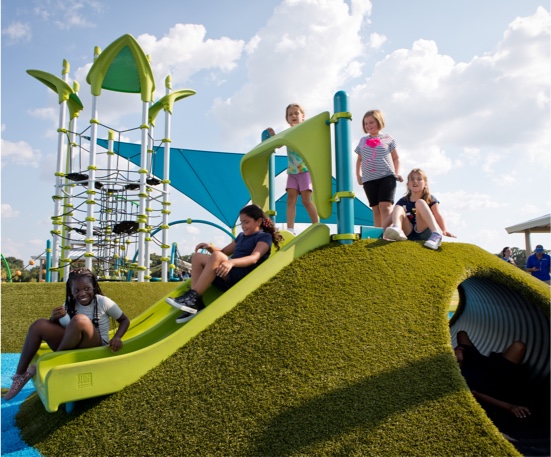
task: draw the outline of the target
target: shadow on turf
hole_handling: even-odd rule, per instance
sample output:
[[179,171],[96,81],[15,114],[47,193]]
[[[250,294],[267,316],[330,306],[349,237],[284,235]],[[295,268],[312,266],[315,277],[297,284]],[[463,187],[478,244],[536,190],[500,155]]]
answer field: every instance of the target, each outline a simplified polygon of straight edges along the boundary
[[[359,428],[362,434],[368,433],[386,419],[421,405],[462,390],[455,377],[442,376],[442,370],[449,372],[450,357],[446,353],[438,356],[413,363],[406,367],[362,380],[345,388],[339,389],[295,407],[279,415],[268,423],[262,436],[258,436],[256,447],[251,455],[273,455],[274,450],[280,455],[296,455],[324,442],[335,440]],[[481,426],[475,417],[472,425]]]

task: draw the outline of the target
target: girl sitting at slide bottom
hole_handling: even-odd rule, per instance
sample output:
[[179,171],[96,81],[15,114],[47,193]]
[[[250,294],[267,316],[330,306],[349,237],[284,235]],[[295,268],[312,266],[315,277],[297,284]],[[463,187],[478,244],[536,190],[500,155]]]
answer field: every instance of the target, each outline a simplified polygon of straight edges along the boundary
[[456,238],[453,234],[448,231],[445,220],[439,210],[439,201],[430,193],[426,173],[420,169],[414,169],[408,174],[406,195],[397,202],[391,214],[391,225],[384,230],[384,238],[391,241],[416,240],[426,240],[424,246],[431,249],[437,250],[441,243],[443,235]]
[[[130,321],[114,301],[103,295],[95,276],[89,269],[78,269],[70,272],[66,285],[66,299],[64,305],[53,309],[50,319],[40,319],[31,324],[25,340],[16,373],[12,378],[13,382],[9,390],[4,397],[6,401],[10,400],[18,394],[26,383],[36,374],[36,365],[29,365],[44,340],[53,351],[108,346],[114,352],[119,351],[123,345],[121,338],[128,329]],[[118,330],[109,342],[109,335],[110,317],[116,319],[119,324]]]
[[[269,257],[272,243],[279,249],[279,244],[283,238],[273,223],[264,213],[261,208],[255,205],[249,205],[241,209],[239,215],[242,231],[235,240],[221,249],[206,243],[198,244],[192,257],[191,282],[191,289],[181,296],[176,298],[167,298],[165,302],[185,312],[176,319],[177,324],[187,322],[205,307],[201,297],[211,283],[221,290],[226,291],[243,278]],[[197,252],[206,249],[211,255]]]

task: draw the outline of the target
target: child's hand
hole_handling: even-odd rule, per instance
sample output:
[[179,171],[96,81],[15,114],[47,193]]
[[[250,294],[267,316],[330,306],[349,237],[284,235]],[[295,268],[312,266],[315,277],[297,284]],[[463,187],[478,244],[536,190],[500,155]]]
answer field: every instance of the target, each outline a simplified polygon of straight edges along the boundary
[[455,235],[448,231],[444,231],[443,234],[443,235],[448,237],[457,238]]
[[398,174],[397,176],[396,174],[397,179],[399,182],[403,182],[403,178],[402,176]]
[[212,243],[209,244],[205,243],[201,243],[196,246],[195,251],[196,252],[203,250],[203,249],[211,253],[213,252],[213,247]]
[[275,132],[273,128],[269,127],[265,130],[271,135],[269,136],[274,136],[275,134]]
[[112,352],[116,352],[120,350],[122,348],[123,344],[120,338],[120,337],[115,336],[110,340],[109,344],[109,348],[110,346]]
[[529,416],[532,415],[527,407],[514,405],[510,405],[509,410],[510,412],[520,419],[525,419]]
[[360,175],[357,175],[357,181],[360,186],[362,186],[363,185],[362,178]]
[[223,278],[227,276],[233,266],[231,260],[227,260],[220,264],[216,269],[216,275]]
[[66,310],[64,306],[60,306],[53,309],[52,312],[50,319],[50,321],[57,321],[66,315]]

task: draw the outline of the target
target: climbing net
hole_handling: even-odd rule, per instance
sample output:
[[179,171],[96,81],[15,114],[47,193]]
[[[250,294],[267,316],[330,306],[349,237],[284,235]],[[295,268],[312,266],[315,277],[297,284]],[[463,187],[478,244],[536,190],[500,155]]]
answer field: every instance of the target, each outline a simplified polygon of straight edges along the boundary
[[[162,221],[163,199],[162,181],[151,174],[156,154],[163,143],[148,136],[151,147],[147,149],[147,170],[149,170],[146,180],[145,195],[140,191],[140,168],[131,161],[116,155],[116,150],[121,141],[139,129],[118,130],[99,124],[99,126],[108,130],[113,141],[114,151],[98,146],[95,152],[96,158],[95,177],[91,186],[89,169],[90,149],[90,137],[86,135],[89,128],[79,133],[67,131],[70,152],[67,156],[67,164],[61,196],[62,200],[61,229],[54,232],[62,238],[62,252],[59,269],[63,269],[68,264],[78,262],[83,256],[88,257],[93,256],[93,267],[99,279],[125,280],[128,272],[137,266],[131,256],[141,249],[146,249],[145,245],[141,246],[138,237],[140,221],[144,221],[146,225],[145,243],[152,242],[160,246],[160,241],[150,235],[151,231],[159,227]],[[145,214],[140,214],[139,200],[142,196],[146,197],[146,205]],[[93,238],[91,255],[85,252],[85,245]],[[92,233],[89,233],[89,221],[93,222]],[[141,163],[138,154],[137,163]]]

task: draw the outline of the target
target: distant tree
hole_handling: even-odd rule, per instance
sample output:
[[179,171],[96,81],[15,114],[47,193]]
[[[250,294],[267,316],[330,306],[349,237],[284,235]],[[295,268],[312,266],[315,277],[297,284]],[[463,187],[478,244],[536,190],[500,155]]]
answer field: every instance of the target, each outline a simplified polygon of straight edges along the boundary
[[512,253],[512,257],[519,268],[520,268],[524,269],[526,264],[527,259],[525,250],[517,248],[518,247],[512,247],[511,249]]
[[[12,257],[6,257],[6,261],[9,267],[11,274],[13,282],[34,282],[38,281],[39,267],[37,266],[30,268],[25,268],[25,264],[23,260]],[[8,274],[4,264],[2,262],[2,281],[8,281]],[[17,272],[20,272],[20,275],[17,275]]]

